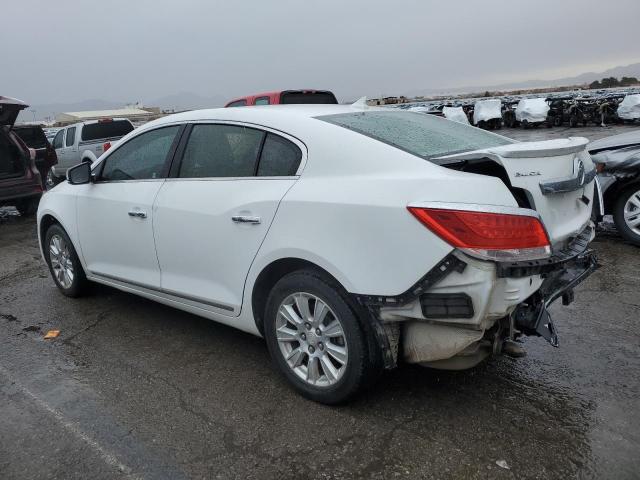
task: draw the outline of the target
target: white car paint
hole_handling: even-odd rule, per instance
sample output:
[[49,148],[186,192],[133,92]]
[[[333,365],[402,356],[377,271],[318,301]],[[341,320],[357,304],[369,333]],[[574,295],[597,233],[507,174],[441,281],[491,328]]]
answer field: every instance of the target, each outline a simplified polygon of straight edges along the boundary
[[[316,116],[379,109],[332,105],[280,106],[192,111],[174,115],[148,123],[124,137],[118,146],[149,130],[165,125],[216,122],[242,124],[278,133],[298,144],[304,155],[297,173],[291,177],[164,179],[79,185],[61,184],[42,198],[38,214],[39,226],[46,215],[60,222],[72,240],[88,278],[260,335],[252,308],[252,294],[257,277],[272,262],[287,258],[305,259],[330,273],[350,294],[396,296],[406,291],[455,249],[417,221],[407,210],[408,205],[427,201],[515,208],[518,204],[506,185],[499,178],[449,169],[342,127],[318,120]],[[578,156],[587,169],[592,165],[580,142],[515,144],[458,155],[493,157],[505,166],[514,184],[527,189],[540,205],[539,212],[553,243],[560,244],[589,224],[589,209],[574,205],[581,196],[593,199],[593,183],[579,192],[563,193],[553,199],[538,194],[540,181],[573,175]],[[496,279],[496,265],[456,252],[469,266],[464,272],[450,274],[434,291],[466,291],[474,299],[475,317],[457,323],[484,329],[508,313],[540,287],[540,275],[514,279]],[[383,307],[381,317],[387,320],[424,320],[417,301],[402,307]],[[231,221],[234,214],[261,218],[259,224],[238,224]],[[94,170],[118,148],[112,148],[93,165]],[[130,217],[129,211],[144,211],[146,218]],[[448,350],[444,355],[455,355],[456,351]]]

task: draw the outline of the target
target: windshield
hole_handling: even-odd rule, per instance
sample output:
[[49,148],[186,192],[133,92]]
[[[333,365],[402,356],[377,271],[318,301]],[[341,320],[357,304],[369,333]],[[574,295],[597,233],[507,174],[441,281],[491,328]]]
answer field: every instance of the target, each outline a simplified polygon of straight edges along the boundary
[[398,111],[369,111],[321,116],[315,118],[340,126],[385,143],[438,164],[450,163],[445,159],[441,160],[433,160],[437,157],[514,143],[512,140],[484,131],[484,130],[422,113]]

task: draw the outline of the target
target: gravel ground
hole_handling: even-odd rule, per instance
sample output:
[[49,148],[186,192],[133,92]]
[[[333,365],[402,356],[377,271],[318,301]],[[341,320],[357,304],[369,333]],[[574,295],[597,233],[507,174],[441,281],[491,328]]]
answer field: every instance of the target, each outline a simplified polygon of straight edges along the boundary
[[[406,365],[383,376],[377,387],[345,407],[331,408],[306,401],[290,390],[271,365],[262,340],[221,325],[100,285],[86,298],[71,300],[58,293],[39,255],[34,219],[22,218],[12,209],[0,209],[0,327],[4,330],[0,347],[0,479],[25,479],[338,478],[483,478],[565,478],[630,479],[640,477],[640,335],[636,329],[640,314],[640,262],[637,248],[623,242],[611,228],[600,233],[594,244],[604,266],[578,288],[574,305],[552,307],[561,340],[557,350],[536,337],[526,340],[528,356],[518,360],[500,357],[467,372],[439,372]],[[500,132],[520,139],[580,135],[592,138],[617,133],[625,128],[556,129],[506,130]],[[56,328],[62,332],[56,340],[43,340],[44,332]]]

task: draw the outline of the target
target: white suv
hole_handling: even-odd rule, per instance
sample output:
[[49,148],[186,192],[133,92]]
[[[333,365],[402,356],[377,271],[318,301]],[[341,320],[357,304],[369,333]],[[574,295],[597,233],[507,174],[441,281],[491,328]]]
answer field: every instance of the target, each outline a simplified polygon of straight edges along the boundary
[[581,138],[522,144],[469,126],[428,115],[360,106],[314,105],[192,111],[153,121],[126,136],[93,165],[80,164],[69,171],[69,181],[48,193],[39,204],[38,227],[43,254],[58,287],[68,296],[79,296],[89,280],[110,285],[265,337],[276,366],[303,395],[328,404],[343,401],[401,358],[408,362],[444,368],[471,368],[492,353],[523,354],[515,339],[521,335],[541,335],[557,346],[557,337],[546,307],[557,298],[572,301],[572,288],[598,266],[589,244],[595,234],[590,219],[595,170]]

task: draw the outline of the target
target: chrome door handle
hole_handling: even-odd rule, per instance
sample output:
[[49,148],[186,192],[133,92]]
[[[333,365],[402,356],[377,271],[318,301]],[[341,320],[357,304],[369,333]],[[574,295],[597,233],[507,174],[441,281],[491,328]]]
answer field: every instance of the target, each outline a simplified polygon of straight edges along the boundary
[[128,212],[128,215],[132,217],[144,218],[148,217],[147,216],[146,212],[142,211],[139,211],[133,210]]
[[239,215],[237,216],[233,216],[231,217],[233,222],[240,223],[260,224],[262,222],[261,221],[260,217],[252,216],[245,216]]

